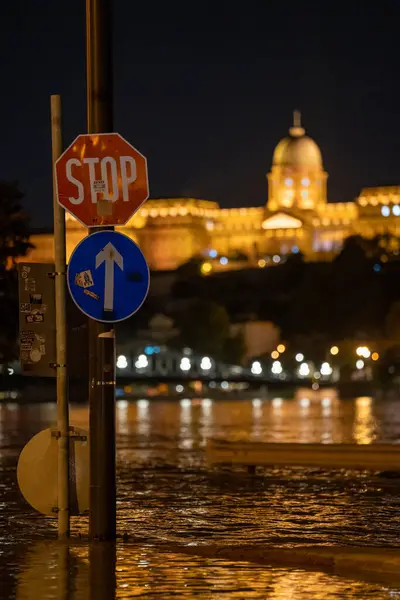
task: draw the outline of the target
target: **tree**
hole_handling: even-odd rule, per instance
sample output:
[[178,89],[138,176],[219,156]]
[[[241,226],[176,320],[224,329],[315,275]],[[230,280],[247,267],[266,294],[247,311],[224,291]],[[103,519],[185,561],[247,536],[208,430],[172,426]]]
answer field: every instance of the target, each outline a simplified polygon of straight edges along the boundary
[[396,301],[391,304],[390,308],[385,320],[385,332],[387,337],[396,341],[400,341],[400,302]]
[[225,344],[223,351],[223,358],[227,363],[236,365],[241,364],[246,353],[246,345],[244,336],[242,332],[238,332],[237,334],[230,337],[226,339]]
[[230,323],[228,314],[224,307],[213,302],[202,300],[194,300],[184,312],[176,317],[176,324],[181,331],[176,341],[183,347],[190,347],[197,353],[209,355],[216,359],[223,360],[227,339],[230,339]]
[[22,200],[24,196],[17,184],[1,181],[0,186],[0,365],[16,359],[17,355],[18,313],[18,292],[17,259],[26,255],[29,249],[33,247],[29,240],[30,233],[28,217],[22,208]]
[[21,202],[25,195],[19,189],[17,183],[10,183],[2,181],[0,184],[0,269],[9,271],[15,268],[17,259],[26,255],[29,249],[33,247],[29,240],[30,235],[29,220],[25,212],[23,211]]

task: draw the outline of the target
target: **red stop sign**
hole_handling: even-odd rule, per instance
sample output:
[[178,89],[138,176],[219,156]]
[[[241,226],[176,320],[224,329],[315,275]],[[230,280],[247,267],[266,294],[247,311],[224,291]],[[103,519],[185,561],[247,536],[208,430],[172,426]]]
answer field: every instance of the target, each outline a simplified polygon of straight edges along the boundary
[[83,224],[89,227],[124,225],[147,199],[149,192],[146,158],[120,135],[116,133],[109,134],[83,134],[78,136],[56,162],[55,167],[56,186],[58,202],[62,206]]

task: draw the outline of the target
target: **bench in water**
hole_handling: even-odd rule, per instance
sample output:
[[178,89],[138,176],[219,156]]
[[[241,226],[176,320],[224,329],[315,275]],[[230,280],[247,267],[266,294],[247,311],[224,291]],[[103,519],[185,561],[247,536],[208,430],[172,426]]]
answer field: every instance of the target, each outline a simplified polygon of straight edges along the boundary
[[292,466],[340,469],[345,468],[349,469],[383,471],[400,471],[400,444],[331,444],[309,443],[273,443],[251,442],[237,442],[214,439],[209,439],[207,445],[206,453],[208,464],[213,465],[221,464],[228,465],[241,465],[248,466],[250,470],[254,470],[256,466]]

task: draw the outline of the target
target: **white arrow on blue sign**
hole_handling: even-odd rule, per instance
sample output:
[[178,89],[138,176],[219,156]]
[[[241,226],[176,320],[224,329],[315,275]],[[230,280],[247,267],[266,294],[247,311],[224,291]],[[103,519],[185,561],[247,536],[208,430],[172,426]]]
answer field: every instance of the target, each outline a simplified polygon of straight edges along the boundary
[[90,235],[82,240],[75,249],[69,260],[67,277],[70,294],[80,310],[89,317],[102,322],[117,322],[128,318],[139,310],[147,295],[149,287],[149,270],[145,259],[139,247],[127,236],[115,231],[101,231]]

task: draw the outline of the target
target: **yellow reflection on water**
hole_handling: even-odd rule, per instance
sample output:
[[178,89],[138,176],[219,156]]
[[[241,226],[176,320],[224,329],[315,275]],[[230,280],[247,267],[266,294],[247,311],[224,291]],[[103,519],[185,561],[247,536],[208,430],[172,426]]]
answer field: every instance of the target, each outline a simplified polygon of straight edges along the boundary
[[263,415],[262,400],[259,398],[254,398],[252,401],[252,429],[251,433],[252,437],[256,440],[262,437],[263,426],[262,419]]
[[370,397],[358,397],[355,401],[355,415],[353,429],[353,433],[354,441],[360,444],[370,444],[375,439],[376,433],[376,427],[373,412],[373,399]]
[[387,586],[342,578],[330,574],[256,564],[242,560],[234,561],[215,557],[215,548],[202,548],[201,556],[173,551],[164,542],[160,549],[138,545],[97,543],[89,545],[72,543],[70,547],[56,542],[38,542],[27,547],[27,549],[13,559],[12,573],[16,581],[15,596],[17,600],[125,600],[131,598],[161,598],[165,600],[176,598],[192,599],[199,598],[228,598],[232,600],[244,600],[256,598],[274,600],[327,600],[337,598],[352,600],[363,598],[386,599],[395,595],[397,591]]
[[180,439],[179,448],[188,450],[193,447],[193,434],[191,426],[192,422],[192,399],[185,398],[180,401]]
[[201,409],[200,426],[201,444],[204,446],[208,438],[212,436],[213,416],[213,403],[212,399],[208,398],[203,398],[201,401]]
[[149,399],[139,399],[137,402],[137,433],[141,436],[148,436],[151,428],[149,408]]

